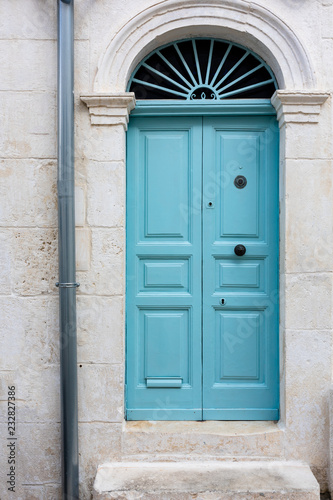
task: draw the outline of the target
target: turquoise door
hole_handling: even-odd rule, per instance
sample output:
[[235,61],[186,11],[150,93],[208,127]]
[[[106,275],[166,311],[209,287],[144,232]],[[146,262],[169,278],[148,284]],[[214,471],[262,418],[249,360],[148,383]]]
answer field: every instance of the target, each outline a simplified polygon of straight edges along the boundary
[[126,344],[126,417],[130,420],[277,420],[279,399],[278,340],[278,134],[275,120],[272,116],[214,117],[136,117],[131,119],[127,139],[127,279]]

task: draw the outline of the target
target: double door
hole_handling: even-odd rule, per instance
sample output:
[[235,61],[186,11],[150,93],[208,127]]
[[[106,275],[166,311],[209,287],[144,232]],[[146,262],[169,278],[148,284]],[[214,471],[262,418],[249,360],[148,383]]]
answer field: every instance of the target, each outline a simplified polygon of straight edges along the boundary
[[130,121],[127,139],[127,210],[126,327],[126,419],[131,420],[277,420],[279,415],[278,322],[278,133],[274,116],[189,117],[134,117]]

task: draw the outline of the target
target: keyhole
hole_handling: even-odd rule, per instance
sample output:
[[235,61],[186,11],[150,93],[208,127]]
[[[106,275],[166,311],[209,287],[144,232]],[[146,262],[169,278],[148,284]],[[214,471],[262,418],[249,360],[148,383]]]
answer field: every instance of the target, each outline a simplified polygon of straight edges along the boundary
[[221,300],[221,305],[225,305],[225,300],[223,297]]
[[212,202],[209,202],[208,205],[210,207],[212,207],[213,203],[212,205]]

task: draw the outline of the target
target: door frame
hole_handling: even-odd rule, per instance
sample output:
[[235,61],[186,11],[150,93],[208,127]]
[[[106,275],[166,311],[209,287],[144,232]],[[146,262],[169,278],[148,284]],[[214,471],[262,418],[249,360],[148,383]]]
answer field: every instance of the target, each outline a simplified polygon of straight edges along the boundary
[[233,99],[222,101],[201,101],[184,101],[167,99],[169,100],[137,100],[135,108],[130,112],[130,117],[139,116],[154,116],[158,117],[169,116],[233,116],[270,115],[276,118],[277,114],[275,109],[270,99]]
[[[141,100],[136,102],[136,107],[131,112],[130,116],[137,117],[153,117],[208,116],[212,117],[239,116],[272,116],[272,129],[279,132],[279,125],[276,110],[273,106],[270,99],[232,99],[223,101],[202,101],[198,102],[192,101],[166,100]],[[126,416],[127,399],[127,337],[127,320],[125,319],[125,381],[124,415]],[[278,319],[278,356],[280,349],[280,309],[281,305],[279,302]],[[278,262],[278,285],[280,289],[280,262]],[[127,316],[127,295],[126,293],[125,308],[125,318]],[[125,283],[127,283],[127,264],[126,262]],[[278,387],[280,404],[281,407],[281,402],[280,387]],[[280,222],[279,224],[279,247],[280,245]],[[278,248],[278,254],[280,257],[280,248]],[[278,361],[279,371],[280,373],[280,364]],[[279,418],[281,418],[281,412],[279,412]],[[127,165],[127,156],[126,158],[126,167]],[[127,240],[127,231],[126,233],[126,242]],[[278,194],[280,189],[278,186]]]

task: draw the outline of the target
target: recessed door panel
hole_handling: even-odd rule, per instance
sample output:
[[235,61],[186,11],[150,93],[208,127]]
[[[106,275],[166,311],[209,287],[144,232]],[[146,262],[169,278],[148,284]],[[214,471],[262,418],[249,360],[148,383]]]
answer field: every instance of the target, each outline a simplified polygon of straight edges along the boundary
[[224,293],[226,292],[233,293],[256,292],[265,292],[267,287],[267,267],[268,261],[264,258],[245,258],[241,260],[234,258],[220,257],[216,256],[215,258],[216,292]]
[[144,381],[151,379],[171,379],[180,378],[184,383],[188,383],[189,377],[188,369],[190,332],[189,331],[189,312],[186,308],[185,310],[159,310],[141,311],[143,322],[140,328],[144,335],[144,339],[140,339],[144,344],[143,356],[141,362],[144,367]]
[[158,238],[162,240],[176,239],[189,240],[189,210],[185,211],[181,209],[189,206],[189,185],[190,179],[189,130],[156,130],[146,132],[143,139],[144,159],[142,176],[144,180],[144,190],[143,197],[145,201],[144,208],[144,232],[143,239],[150,238]]
[[138,293],[145,293],[143,294],[160,292],[166,294],[173,293],[182,294],[190,293],[191,258],[186,256],[170,258],[170,256],[145,256],[145,257],[138,259],[139,273],[139,286]]
[[[220,237],[235,236],[258,238],[259,226],[259,190],[260,168],[260,133],[244,131],[235,132],[235,131],[216,130],[216,145],[218,149],[216,159],[216,168],[214,175],[222,180],[219,193],[220,221]],[[241,179],[244,183],[237,184]]]
[[260,371],[262,352],[263,335],[260,331],[262,327],[262,319],[261,312],[235,311],[222,312],[218,310],[216,312],[216,361],[216,375],[215,384],[228,384],[247,385],[256,381],[260,381],[260,377],[264,375]]

